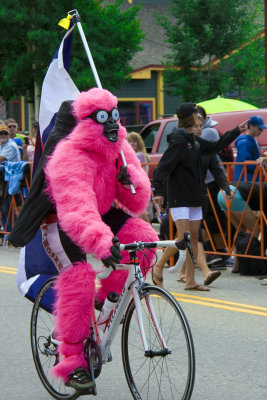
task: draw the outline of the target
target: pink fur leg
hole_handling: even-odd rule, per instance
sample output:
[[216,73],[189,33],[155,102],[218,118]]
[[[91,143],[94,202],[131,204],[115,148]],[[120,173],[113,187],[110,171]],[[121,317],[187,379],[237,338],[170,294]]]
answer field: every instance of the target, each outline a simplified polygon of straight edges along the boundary
[[61,378],[65,383],[68,378],[68,375],[74,370],[79,367],[87,368],[87,364],[82,352],[84,340],[88,337],[90,330],[91,317],[94,305],[95,289],[95,273],[91,265],[84,262],[82,262],[75,265],[58,276],[56,284],[57,299],[54,311],[55,317],[57,338],[63,343],[59,346],[60,362],[51,371],[56,377]]
[[[140,240],[145,241],[151,242],[159,240],[157,232],[152,228],[152,226],[143,220],[138,218],[132,218],[128,219],[126,223],[118,233],[117,236],[121,244],[122,243],[129,243]],[[123,287],[128,274],[127,271],[117,271],[111,273],[109,277],[105,279],[100,282],[101,287],[97,291],[96,296],[99,302],[103,302],[107,296],[110,291],[116,291],[117,293],[121,293]],[[153,261],[155,256],[152,251],[147,250],[145,251],[146,257],[140,252],[138,252],[138,255],[141,267],[145,276],[150,271],[151,267]],[[129,262],[129,253],[125,251],[122,252],[123,258],[121,262]]]

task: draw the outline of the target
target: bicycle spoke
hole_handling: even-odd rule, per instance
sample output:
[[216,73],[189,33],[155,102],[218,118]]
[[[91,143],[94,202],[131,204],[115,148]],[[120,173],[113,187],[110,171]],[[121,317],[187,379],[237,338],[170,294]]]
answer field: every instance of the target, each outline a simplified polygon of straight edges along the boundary
[[55,354],[56,350],[56,346],[50,343],[50,337],[54,327],[54,319],[53,315],[41,307],[42,300],[48,290],[50,290],[53,284],[54,280],[50,279],[41,289],[36,298],[33,308],[31,323],[31,341],[33,357],[35,362],[36,368],[42,383],[48,392],[55,398],[59,400],[73,400],[77,398],[77,394],[75,390],[67,387],[63,384],[61,380],[56,379],[51,373],[52,366],[56,365],[57,359]]
[[[150,287],[146,289],[147,295],[143,294],[141,298],[141,310],[143,318],[143,327],[148,347],[148,353],[145,354],[144,350],[137,342],[140,338],[139,322],[136,314],[134,302],[131,303],[125,315],[125,319],[122,334],[122,347],[123,363],[128,384],[134,398],[140,400],[190,400],[194,382],[194,350],[190,330],[184,315],[180,307],[174,298],[167,292],[158,288]],[[162,345],[162,342],[166,343],[166,347]],[[145,297],[149,297],[150,301]]]

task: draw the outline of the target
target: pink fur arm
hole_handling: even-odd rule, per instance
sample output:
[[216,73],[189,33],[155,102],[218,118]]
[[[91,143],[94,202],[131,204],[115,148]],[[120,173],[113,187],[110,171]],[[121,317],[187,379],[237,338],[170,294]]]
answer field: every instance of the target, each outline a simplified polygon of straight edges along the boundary
[[117,187],[117,198],[124,208],[129,211],[130,214],[139,215],[143,214],[146,210],[150,199],[151,193],[151,186],[150,181],[145,171],[141,166],[140,162],[130,144],[125,140],[124,140],[122,148],[125,156],[128,168],[128,172],[136,191],[134,196],[129,189],[125,188],[122,184],[118,182]]
[[82,248],[84,252],[93,254],[100,259],[109,255],[112,242],[113,235],[110,229],[102,220],[99,212],[96,194],[93,189],[94,185],[94,173],[96,169],[85,153],[79,150],[75,151],[73,144],[70,140],[59,142],[53,154],[48,161],[45,171],[46,178],[48,185],[47,192],[56,206],[57,214],[60,226],[73,241]]

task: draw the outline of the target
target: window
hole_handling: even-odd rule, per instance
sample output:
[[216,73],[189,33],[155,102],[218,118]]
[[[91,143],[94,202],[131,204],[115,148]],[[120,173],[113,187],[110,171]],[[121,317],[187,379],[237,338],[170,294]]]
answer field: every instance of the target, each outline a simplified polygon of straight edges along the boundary
[[158,153],[163,154],[167,148],[168,146],[167,139],[167,135],[171,133],[174,127],[177,127],[177,121],[171,121],[166,124],[162,134],[161,139],[159,144]]
[[123,126],[127,126],[136,125],[136,102],[132,101],[122,101],[124,102],[119,102],[118,109],[119,107],[120,119],[120,120]]
[[137,102],[137,106],[138,116],[137,114],[138,124],[141,125],[145,125],[149,123],[152,119],[152,102],[150,101],[146,102]]
[[153,118],[153,101],[144,101],[146,100],[140,101],[136,100],[130,101],[123,100],[119,102],[118,106],[120,114],[120,120],[123,126],[128,126],[141,125],[143,126],[149,123]]
[[156,123],[149,126],[142,132],[142,137],[144,141],[145,146],[148,153],[151,153],[153,145],[159,129],[160,127],[160,123]]

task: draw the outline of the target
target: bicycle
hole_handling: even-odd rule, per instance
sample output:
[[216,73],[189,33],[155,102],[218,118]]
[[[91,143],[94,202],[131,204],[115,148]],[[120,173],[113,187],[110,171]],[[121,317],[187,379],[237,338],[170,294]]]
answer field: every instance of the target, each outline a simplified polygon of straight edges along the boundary
[[[136,252],[159,247],[177,247],[183,255],[186,247],[191,249],[189,241],[190,237],[185,238],[181,241],[136,242],[129,244],[120,244],[120,250],[126,250],[130,252],[131,260],[130,264],[118,264],[116,268],[129,271],[127,280],[118,301],[106,327],[103,333],[98,327],[96,316],[93,312],[90,337],[84,342],[84,350],[93,382],[100,375],[102,365],[112,360],[110,349],[111,345],[121,323],[122,327],[121,346],[124,371],[129,388],[134,399],[138,400],[151,399],[161,399],[190,400],[193,389],[195,374],[195,361],[194,346],[190,328],[184,313],[177,301],[167,290],[145,282],[139,263],[136,256]],[[82,394],[67,386],[50,375],[49,371],[58,361],[57,347],[59,343],[55,336],[53,316],[51,312],[55,294],[53,290],[54,278],[50,278],[41,288],[35,300],[33,307],[31,321],[31,343],[34,362],[41,381],[48,392],[57,400],[74,400]],[[108,268],[96,276],[100,279],[105,279],[113,269]],[[86,394],[97,395],[96,387]]]

